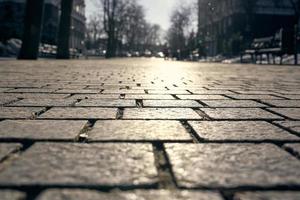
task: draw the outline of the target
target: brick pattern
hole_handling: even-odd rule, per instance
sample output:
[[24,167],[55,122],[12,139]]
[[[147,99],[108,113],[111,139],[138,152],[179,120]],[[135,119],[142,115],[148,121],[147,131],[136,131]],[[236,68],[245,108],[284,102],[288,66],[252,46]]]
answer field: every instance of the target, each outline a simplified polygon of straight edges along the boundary
[[0,199],[35,199],[39,200],[60,199],[149,199],[233,200],[279,199],[294,200],[300,198],[300,103],[300,69],[291,65],[280,69],[270,66],[257,66],[219,65],[167,62],[155,60],[113,60],[109,61],[49,61],[27,62],[3,61],[0,76]]

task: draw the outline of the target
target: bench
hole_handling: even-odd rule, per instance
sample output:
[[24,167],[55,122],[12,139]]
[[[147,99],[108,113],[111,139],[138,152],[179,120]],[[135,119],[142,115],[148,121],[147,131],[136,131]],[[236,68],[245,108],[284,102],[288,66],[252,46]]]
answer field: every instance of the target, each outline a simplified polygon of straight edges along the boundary
[[277,55],[278,56],[280,57],[280,64],[282,64],[283,55],[288,54],[293,54],[294,52],[293,37],[293,31],[289,31],[281,29],[273,36],[261,38],[255,38],[251,44],[249,49],[247,49],[243,52],[241,54],[241,63],[243,63],[243,56],[246,55],[250,55],[253,63],[257,63],[257,58],[260,57],[260,63],[262,63],[263,54],[267,56],[268,65],[270,62],[270,55],[272,55],[273,59],[273,64],[277,63],[275,59]]

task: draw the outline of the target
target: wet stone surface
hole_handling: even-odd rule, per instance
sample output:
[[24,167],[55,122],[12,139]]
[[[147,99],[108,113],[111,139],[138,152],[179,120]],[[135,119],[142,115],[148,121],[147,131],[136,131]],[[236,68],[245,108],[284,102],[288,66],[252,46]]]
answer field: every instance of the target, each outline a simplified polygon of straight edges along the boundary
[[269,110],[273,111],[282,115],[289,118],[293,119],[300,120],[300,108],[270,108]]
[[191,141],[191,137],[185,129],[179,122],[175,121],[164,121],[154,120],[150,121],[132,120],[125,121],[119,120],[112,121],[97,121],[91,132],[89,132],[89,136],[90,140],[95,141],[118,140],[124,140],[122,141],[131,140],[135,141],[142,140],[150,140],[154,141],[161,140],[159,141],[168,140],[178,141],[183,140],[187,140]]
[[294,108],[298,107],[299,109],[300,105],[300,100],[263,100],[263,102],[273,106],[276,107],[282,107],[293,108],[296,107]]
[[1,200],[24,200],[26,199],[26,195],[25,193],[13,190],[0,190],[0,194]]
[[13,143],[0,143],[0,161],[1,161],[7,156],[10,154],[15,152],[19,150],[22,146],[21,144]]
[[90,185],[151,185],[157,182],[157,173],[154,164],[154,158],[151,145],[147,144],[75,144],[53,143],[42,143],[35,144],[8,168],[0,173],[0,185]]
[[137,190],[130,192],[121,192],[115,191],[117,192],[106,193],[89,190],[47,190],[38,197],[37,200],[62,200],[66,199],[73,200],[80,199],[93,200],[97,199],[114,200],[116,199],[121,200],[130,200],[137,199],[150,200],[154,199],[161,200],[187,200],[185,199],[192,200],[222,200],[220,194],[214,192],[200,191],[202,192],[192,191],[184,191],[186,190],[181,191],[155,190]]
[[0,119],[16,119],[14,118],[21,119],[31,119],[35,117],[36,117],[37,113],[42,111],[45,108],[35,107],[0,107]]
[[117,109],[115,108],[52,108],[38,118],[43,119],[115,119],[117,111]]
[[68,99],[39,99],[35,98],[37,99],[24,99],[16,102],[9,105],[10,106],[23,107],[21,106],[28,107],[43,107],[41,106],[48,107],[56,107],[60,106],[61,107],[66,106],[70,106],[74,104],[75,104],[76,100]]
[[136,105],[136,104],[135,100],[124,100],[118,99],[120,100],[106,99],[101,99],[97,100],[93,99],[89,99],[87,100],[83,100],[75,105],[75,106],[82,107],[135,107]]
[[235,94],[231,95],[227,95],[230,97],[235,99],[246,100],[263,100],[278,99],[285,99],[279,96],[271,95],[269,95],[261,94],[260,96],[259,94],[253,95],[249,94],[249,95],[240,94],[236,95],[238,94]]
[[253,120],[258,119],[269,119],[271,120],[282,119],[282,117],[261,109],[259,108],[211,108],[201,108],[202,112],[203,110],[207,115],[213,119],[225,119],[223,120],[230,119],[249,119]]
[[300,162],[296,158],[291,156],[287,153],[275,146],[270,144],[185,144],[167,144],[166,149],[173,167],[174,174],[179,185],[181,186],[193,188],[198,187],[209,187],[213,188],[218,187],[238,187],[242,185],[245,186],[274,186],[279,184],[282,185],[300,185],[300,170],[299,172]]
[[252,108],[267,107],[266,105],[250,100],[200,100],[209,107],[220,108],[227,108],[225,107],[234,108],[244,107],[247,108]]
[[146,99],[161,100],[165,100],[163,99],[169,100],[176,99],[172,96],[167,94],[165,95],[160,95],[146,94],[142,95],[136,94],[127,94],[126,96],[125,94],[125,99]]
[[195,107],[195,108],[199,107],[203,107],[202,105],[195,101],[191,100],[144,100],[143,103],[144,107],[170,107],[187,108],[191,108]]
[[274,123],[278,124],[296,133],[300,135],[300,121],[275,121]]
[[54,120],[43,120],[39,121],[35,120],[6,120],[1,122],[0,123],[0,139],[17,139],[22,140],[20,139],[43,140],[74,140],[76,137],[84,127],[88,121],[82,121],[60,120],[62,121]]
[[300,189],[300,159],[299,155],[300,133],[299,103],[300,97],[300,68],[292,66],[254,65],[165,61],[161,59],[134,58],[124,59],[56,60],[20,61],[4,59],[0,62],[0,200],[44,200],[77,199],[172,200],[190,199],[207,200],[298,200]]
[[202,117],[196,113],[196,112],[189,108],[131,108],[133,109],[128,108],[130,109],[125,109],[124,114],[124,119],[201,119]]
[[249,192],[239,193],[235,195],[234,200],[273,200],[296,200],[300,199],[300,192],[291,191],[285,192],[280,192],[273,191],[269,192]]
[[288,132],[273,125],[267,122],[259,121],[205,121],[201,122],[193,121],[189,121],[189,123],[194,129],[200,137],[206,140],[219,141],[265,141],[267,140],[300,141],[300,137],[293,135]]
[[176,96],[180,99],[187,100],[219,100],[230,99],[226,97],[221,95],[178,95]]

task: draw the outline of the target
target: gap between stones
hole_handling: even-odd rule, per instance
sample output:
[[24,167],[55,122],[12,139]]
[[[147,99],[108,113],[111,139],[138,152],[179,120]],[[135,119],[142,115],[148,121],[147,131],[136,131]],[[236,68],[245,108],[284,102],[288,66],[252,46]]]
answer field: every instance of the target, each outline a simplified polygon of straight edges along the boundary
[[143,100],[141,99],[136,99],[136,106],[139,108],[143,108]]
[[94,126],[97,120],[89,119],[88,121],[83,128],[75,138],[75,142],[78,142],[83,143],[88,141],[88,133]]
[[46,107],[42,110],[39,112],[35,113],[35,116],[34,114],[33,119],[37,119],[37,117],[41,116],[43,114],[52,108],[54,108],[52,106],[50,107]]
[[198,143],[206,141],[205,140],[199,136],[193,128],[188,122],[187,120],[180,120],[180,122],[182,125],[190,135],[191,136],[194,143]]
[[276,112],[272,110],[270,110],[267,108],[260,108],[263,110],[269,112],[273,114],[281,117],[285,119],[286,120],[294,120],[286,116]]
[[173,172],[171,164],[162,142],[153,142],[152,144],[153,148],[153,152],[155,161],[155,165],[157,170],[159,182],[158,183],[158,189],[174,189],[178,187],[176,181],[175,176]]

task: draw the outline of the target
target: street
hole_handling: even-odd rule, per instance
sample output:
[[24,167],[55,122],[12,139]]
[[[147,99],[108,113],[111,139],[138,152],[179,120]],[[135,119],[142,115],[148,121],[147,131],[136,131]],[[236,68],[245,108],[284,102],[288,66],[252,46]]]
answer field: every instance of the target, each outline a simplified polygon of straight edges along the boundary
[[153,58],[128,58],[104,60],[50,60],[24,61],[4,60],[0,61],[0,199],[8,200],[21,199],[55,200],[70,199],[142,199],[249,200],[274,199],[296,200],[300,198],[300,68],[296,66],[223,64],[169,61]]

